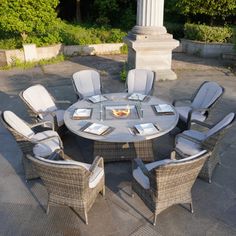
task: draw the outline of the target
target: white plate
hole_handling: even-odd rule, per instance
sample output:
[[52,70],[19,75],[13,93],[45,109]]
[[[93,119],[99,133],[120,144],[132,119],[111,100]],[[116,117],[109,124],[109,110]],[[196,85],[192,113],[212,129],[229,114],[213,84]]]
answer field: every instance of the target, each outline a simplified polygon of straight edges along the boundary
[[80,108],[82,109],[76,109],[73,114],[73,118],[77,118],[78,117],[79,118],[90,117],[91,113],[91,109],[86,109]]
[[139,93],[134,93],[132,94],[127,98],[131,100],[143,101],[145,98],[147,96]]
[[144,123],[146,124],[141,124],[135,125],[135,127],[138,131],[140,135],[150,135],[158,132],[157,128],[151,123]]
[[93,96],[89,98],[88,98],[91,102],[96,103],[100,102],[105,101],[108,99],[106,98],[102,95],[95,95]]
[[92,124],[83,131],[89,133],[93,134],[100,135],[104,133],[109,127],[101,124],[95,123]]
[[163,113],[168,112],[166,113],[170,112],[172,112],[170,113],[174,112],[173,107],[172,109],[171,105],[167,104],[158,104],[160,105],[156,105],[155,108],[158,113]]

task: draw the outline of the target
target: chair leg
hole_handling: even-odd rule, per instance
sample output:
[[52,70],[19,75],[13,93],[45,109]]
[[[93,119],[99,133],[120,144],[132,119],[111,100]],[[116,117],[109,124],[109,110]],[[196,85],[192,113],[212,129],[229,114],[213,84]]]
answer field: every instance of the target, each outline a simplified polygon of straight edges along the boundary
[[156,224],[157,215],[154,213],[153,220],[153,226],[157,225]]
[[50,199],[49,201],[50,197],[50,194],[48,194],[48,198],[47,205],[46,213],[48,216],[49,212],[49,205]]
[[47,205],[46,213],[48,216],[49,212],[49,202]]
[[134,198],[134,192],[132,186],[131,189],[131,197]]
[[211,184],[212,181],[210,177],[208,180],[209,185],[210,184]]
[[87,213],[85,208],[84,210],[85,222],[88,226],[88,218]]
[[192,201],[190,204],[190,212],[193,213],[194,213]]
[[101,192],[103,197],[105,196],[105,185],[104,185]]

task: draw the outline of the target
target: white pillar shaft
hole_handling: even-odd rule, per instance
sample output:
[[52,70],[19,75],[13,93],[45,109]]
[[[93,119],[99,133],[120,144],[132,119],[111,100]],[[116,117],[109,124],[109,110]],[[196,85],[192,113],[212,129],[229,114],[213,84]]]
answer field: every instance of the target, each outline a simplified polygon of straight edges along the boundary
[[137,9],[137,24],[138,26],[151,27],[162,27],[163,25],[163,20],[164,4],[164,0],[138,0]]

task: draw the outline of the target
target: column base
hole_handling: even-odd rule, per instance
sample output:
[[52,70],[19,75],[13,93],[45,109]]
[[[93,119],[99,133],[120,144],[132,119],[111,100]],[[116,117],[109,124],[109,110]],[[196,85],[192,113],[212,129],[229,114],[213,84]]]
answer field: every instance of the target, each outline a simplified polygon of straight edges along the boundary
[[128,63],[129,69],[137,68],[140,69],[148,69],[154,71],[156,74],[156,80],[172,80],[177,79],[176,75],[171,69],[172,54],[172,50],[179,45],[179,41],[173,39],[171,35],[167,33],[159,35],[150,35],[152,36],[144,35],[146,36],[134,34],[130,32],[127,37],[124,38],[124,42],[128,45]]

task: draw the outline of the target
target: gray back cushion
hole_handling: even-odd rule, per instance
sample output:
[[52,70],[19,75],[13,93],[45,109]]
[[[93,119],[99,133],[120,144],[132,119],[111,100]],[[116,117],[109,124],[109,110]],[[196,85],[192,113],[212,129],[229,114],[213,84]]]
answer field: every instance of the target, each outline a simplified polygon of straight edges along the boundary
[[98,72],[93,70],[83,70],[73,74],[73,79],[75,87],[81,98],[87,97],[95,95],[101,94],[101,89],[100,76]]
[[127,79],[128,91],[129,94],[134,93],[149,94],[153,86],[154,78],[154,72],[149,70],[141,69],[134,69],[129,71]]
[[207,138],[213,135],[219,131],[223,130],[225,128],[234,120],[235,114],[236,113],[230,113],[226,116],[212,128],[209,130],[208,131],[206,134],[206,138]]
[[192,103],[192,107],[195,108],[207,108],[209,107],[220,97],[223,92],[223,88],[220,86],[215,82],[207,82],[203,84],[195,97]]
[[31,128],[20,118],[12,112],[10,111],[4,111],[3,114],[4,121],[12,128],[19,133],[24,136],[28,138],[30,138],[35,134]]
[[30,105],[35,111],[40,112],[51,111],[55,111],[57,108],[53,99],[49,93],[44,86],[38,84],[28,88],[22,93],[23,97]]

